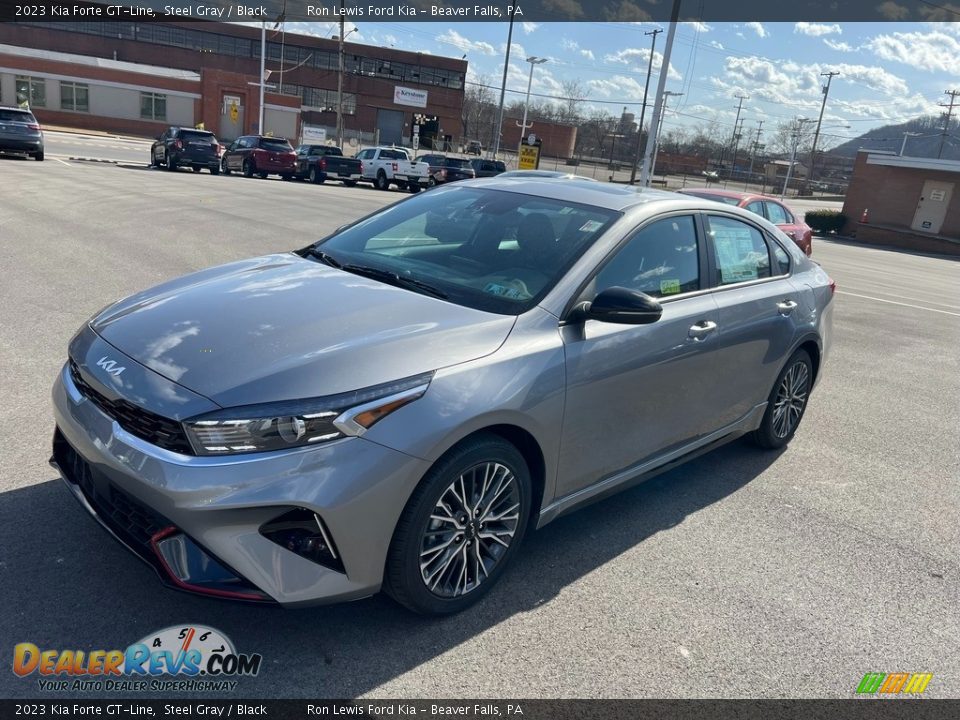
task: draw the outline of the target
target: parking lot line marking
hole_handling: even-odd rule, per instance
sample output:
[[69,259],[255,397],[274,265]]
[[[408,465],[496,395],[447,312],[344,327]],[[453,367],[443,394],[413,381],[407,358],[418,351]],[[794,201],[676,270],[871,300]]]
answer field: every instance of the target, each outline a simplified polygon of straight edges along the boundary
[[52,159],[68,167],[72,167],[73,166],[69,163],[59,159],[59,158],[54,157],[50,159]]
[[898,302],[886,299],[838,290],[836,294],[846,295],[883,302],[891,304],[924,310],[937,313],[945,314],[953,316],[960,317],[960,313],[951,312],[943,310],[907,303]]

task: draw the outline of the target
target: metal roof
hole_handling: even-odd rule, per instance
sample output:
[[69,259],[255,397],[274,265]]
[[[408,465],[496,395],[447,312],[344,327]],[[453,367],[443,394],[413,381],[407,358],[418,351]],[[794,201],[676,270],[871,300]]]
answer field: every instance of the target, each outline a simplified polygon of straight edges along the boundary
[[0,44],[0,55],[11,55],[87,66],[161,77],[191,81],[200,81],[200,73],[184,70],[109,59],[83,55]]

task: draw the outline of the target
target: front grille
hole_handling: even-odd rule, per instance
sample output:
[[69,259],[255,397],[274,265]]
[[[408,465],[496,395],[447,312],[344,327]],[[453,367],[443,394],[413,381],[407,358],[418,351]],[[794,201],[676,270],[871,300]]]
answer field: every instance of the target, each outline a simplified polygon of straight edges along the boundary
[[121,426],[126,431],[161,448],[184,454],[194,454],[191,446],[180,424],[175,421],[145,410],[123,399],[111,400],[96,390],[83,379],[76,363],[72,359],[69,363],[71,378],[80,393]]
[[79,486],[84,496],[100,518],[126,543],[149,561],[154,562],[150,550],[150,539],[161,530],[172,525],[170,521],[125,493],[95,469],[70,446],[58,431],[54,441],[54,458],[68,480]]

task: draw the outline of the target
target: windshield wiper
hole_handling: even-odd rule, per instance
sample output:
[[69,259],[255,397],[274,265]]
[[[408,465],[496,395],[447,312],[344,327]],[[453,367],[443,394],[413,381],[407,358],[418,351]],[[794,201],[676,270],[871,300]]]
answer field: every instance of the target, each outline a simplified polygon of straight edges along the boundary
[[317,259],[325,264],[335,268],[340,269],[343,267],[341,263],[330,255],[318,248],[312,248],[307,251],[307,255]]
[[449,297],[447,293],[423,281],[388,270],[367,266],[351,264],[340,266],[342,270],[381,281],[386,283],[419,290],[436,298],[443,299]]

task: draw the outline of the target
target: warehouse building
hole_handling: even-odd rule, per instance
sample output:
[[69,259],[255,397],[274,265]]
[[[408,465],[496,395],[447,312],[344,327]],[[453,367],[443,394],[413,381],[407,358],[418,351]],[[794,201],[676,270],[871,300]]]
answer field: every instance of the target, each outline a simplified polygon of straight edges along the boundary
[[[258,131],[259,97],[260,28],[222,23],[178,22],[9,22],[0,25],[0,103],[28,100],[41,122],[153,136],[171,124],[201,124],[225,140]],[[464,60],[365,45],[344,41],[343,107],[345,136],[360,141],[410,145],[415,136],[421,146],[456,149],[463,141],[461,113],[467,64]],[[269,30],[267,46],[268,93],[265,99],[265,131],[296,138],[304,124],[335,129],[339,59],[338,40]]]

